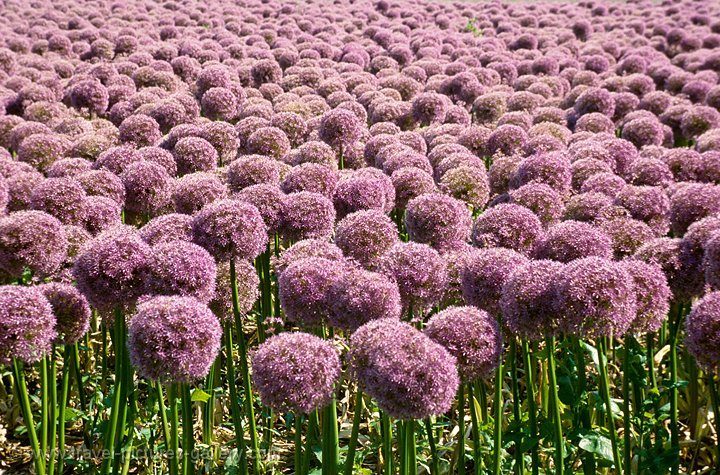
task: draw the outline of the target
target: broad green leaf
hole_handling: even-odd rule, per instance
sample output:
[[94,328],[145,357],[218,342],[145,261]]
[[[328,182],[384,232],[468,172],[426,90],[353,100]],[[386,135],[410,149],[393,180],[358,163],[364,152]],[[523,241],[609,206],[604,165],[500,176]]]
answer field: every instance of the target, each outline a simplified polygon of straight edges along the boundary
[[192,391],[191,396],[191,401],[196,402],[201,402],[205,403],[206,402],[210,399],[210,395],[201,389],[197,388],[196,388]]
[[579,445],[580,448],[597,456],[609,462],[613,462],[612,444],[608,437],[598,434],[587,434],[580,440]]

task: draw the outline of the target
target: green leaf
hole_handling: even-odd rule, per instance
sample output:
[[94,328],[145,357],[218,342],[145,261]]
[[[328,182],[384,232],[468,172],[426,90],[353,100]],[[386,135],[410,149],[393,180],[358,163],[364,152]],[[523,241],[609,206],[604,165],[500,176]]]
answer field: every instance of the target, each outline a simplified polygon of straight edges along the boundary
[[597,349],[593,346],[586,342],[582,340],[579,342],[583,349],[589,353],[595,365],[598,366],[599,364],[599,358]]
[[579,445],[580,448],[597,456],[609,462],[613,462],[612,444],[608,437],[598,434],[588,434],[580,440]]
[[76,409],[70,407],[66,407],[65,410],[64,416],[65,422],[72,422],[76,420],[77,420],[83,416],[83,412]]
[[192,391],[191,396],[191,401],[196,402],[203,402],[203,403],[207,402],[210,399],[211,395],[198,388],[196,388]]
[[238,475],[240,472],[239,461],[239,457],[237,449],[232,449],[229,453],[224,463],[224,475]]

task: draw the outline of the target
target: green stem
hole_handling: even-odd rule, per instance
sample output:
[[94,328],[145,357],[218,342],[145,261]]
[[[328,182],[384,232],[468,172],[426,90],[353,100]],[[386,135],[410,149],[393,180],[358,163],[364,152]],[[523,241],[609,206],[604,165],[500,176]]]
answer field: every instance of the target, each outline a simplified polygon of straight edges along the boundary
[[242,415],[238,399],[235,372],[233,358],[233,349],[232,324],[228,321],[225,325],[224,334],[226,357],[226,368],[229,393],[231,418],[233,423],[240,469],[242,474],[248,474],[248,469],[247,458],[242,420]]
[[624,442],[623,449],[625,473],[630,475],[632,471],[631,461],[632,459],[631,434],[630,401],[630,384],[629,375],[631,370],[630,365],[630,352],[629,347],[631,336],[626,336],[624,344],[623,357],[623,436]]
[[215,385],[215,377],[217,369],[217,359],[211,366],[205,381],[205,388],[209,396],[208,400],[205,404],[203,414],[203,443],[209,446],[212,446],[214,424],[215,402],[215,393],[214,389]]
[[657,389],[657,383],[654,362],[654,334],[649,332],[646,335],[647,357],[647,361],[648,373],[650,377],[651,385],[653,389]]
[[383,410],[381,413],[382,439],[382,449],[384,464],[384,469],[383,473],[386,475],[392,475],[394,472],[393,465],[392,442],[392,425],[388,415]]
[[296,475],[303,475],[303,471],[302,456],[303,452],[302,445],[302,418],[301,414],[294,414],[294,467]]
[[236,277],[235,260],[231,258],[230,265],[230,273],[233,313],[236,326],[240,356],[241,369],[243,386],[245,394],[245,409],[248,420],[248,425],[253,455],[253,467],[254,473],[261,473],[260,466],[260,458],[259,441],[257,431],[254,408],[253,396],[250,377],[246,342],[243,327],[239,306],[238,290]]
[[526,340],[522,340],[522,344],[523,360],[525,368],[525,382],[527,395],[528,405],[530,432],[530,437],[534,442],[531,448],[532,472],[533,475],[538,475],[539,471],[538,442],[537,412],[534,379],[533,377],[534,373],[529,345]]
[[424,420],[426,433],[428,439],[431,456],[430,475],[440,475],[439,466],[439,458],[433,432],[432,423],[431,419],[429,417]]
[[25,423],[33,454],[35,469],[38,475],[46,475],[45,466],[44,455],[40,448],[39,440],[36,432],[26,383],[22,363],[16,359],[13,359],[13,375],[18,395],[18,399],[20,402],[22,415]]
[[498,475],[501,473],[502,467],[502,421],[503,409],[502,392],[503,376],[504,372],[502,359],[501,358],[497,367],[495,382],[494,412],[493,457],[493,474]]
[[48,363],[48,356],[41,358],[40,365],[41,393],[41,426],[40,447],[44,458],[46,458],[48,446],[48,428],[50,424],[49,416],[49,386]]
[[47,357],[49,365],[49,379],[48,377],[49,403],[48,425],[49,433],[49,449],[48,454],[49,458],[48,471],[49,475],[54,475],[56,463],[56,448],[58,415],[57,414],[58,405],[57,384],[57,374],[56,351],[54,345],[50,353]]
[[406,444],[406,426],[404,421],[398,419],[397,424],[398,451],[399,467],[399,475],[407,475],[408,471],[408,462],[406,454],[407,445]]
[[548,379],[550,403],[552,407],[555,442],[555,470],[557,475],[562,475],[564,472],[563,440],[561,413],[556,374],[555,347],[555,337],[548,337],[546,340],[548,355]]
[[405,422],[405,455],[406,463],[405,463],[408,475],[416,475],[417,471],[417,456],[415,432],[415,420],[410,420]]
[[677,340],[680,325],[683,315],[683,304],[678,304],[674,319],[670,323],[669,341],[670,349],[670,410],[671,420],[670,424],[671,434],[671,446],[674,456],[671,473],[675,475],[679,473],[680,452],[679,439],[678,408],[678,389],[677,385],[678,379]]
[[170,475],[179,475],[179,420],[177,394],[177,385],[173,383],[168,385],[168,402],[170,406],[170,417],[171,431],[170,448],[168,451]]
[[716,427],[716,433],[719,441],[716,447],[716,453],[715,468],[717,473],[720,473],[720,399],[718,396],[717,383],[715,380],[715,374],[713,372],[708,375],[708,385],[710,389],[711,401],[713,412],[713,416]]
[[476,474],[480,474],[480,449],[479,419],[476,407],[475,399],[473,393],[473,386],[471,383],[467,383],[467,387],[468,405],[470,409],[472,437],[473,441],[473,460]]
[[617,473],[622,473],[622,464],[619,451],[617,436],[615,429],[614,419],[611,407],[611,398],[609,386],[609,378],[607,366],[607,350],[605,342],[605,337],[599,337],[598,341],[600,382],[600,386],[605,406],[606,414],[606,420],[607,428],[611,442],[615,466]]
[[459,475],[465,475],[465,423],[464,419],[465,413],[464,405],[465,399],[465,385],[460,383],[458,398],[458,407],[457,411],[458,415],[458,425],[459,429],[458,438],[458,456],[456,473]]
[[[584,351],[582,347],[580,338],[575,340],[573,344],[578,374],[578,396],[582,398],[580,404],[580,421],[583,431],[590,432],[592,425],[587,401],[583,396],[586,391],[587,376],[586,375],[586,363]],[[590,452],[586,452],[583,456],[583,461],[582,466],[584,474],[589,475],[594,475],[596,472],[596,462],[594,454]]]
[[183,452],[183,475],[194,475],[194,470],[193,454],[194,450],[193,421],[192,405],[190,391],[188,384],[184,383],[180,385],[182,405],[183,444],[182,446]]
[[511,385],[513,396],[513,414],[515,423],[518,433],[515,449],[516,465],[518,475],[524,474],[524,462],[522,450],[522,432],[520,429],[522,426],[521,401],[518,381],[517,358],[517,343],[514,337],[511,340],[510,352],[511,372]]
[[59,450],[57,472],[59,474],[63,474],[65,449],[65,439],[66,431],[65,414],[70,386],[70,366],[73,355],[71,346],[66,345],[64,351],[63,360],[62,379],[61,394],[59,402],[58,422],[59,424],[58,446]]
[[337,416],[335,395],[333,395],[330,403],[323,409],[322,428],[322,475],[337,475],[338,471],[338,455],[339,449]]
[[156,386],[158,400],[159,412],[166,449],[169,449],[171,441],[170,430],[169,428],[167,414],[162,386],[159,382],[152,383]]
[[304,454],[303,459],[303,473],[305,474],[309,473],[310,463],[311,454],[313,454],[313,445],[316,440],[316,433],[318,426],[318,419],[317,410],[315,410],[309,415],[308,430],[306,437],[306,442]]
[[125,328],[125,324],[124,317],[118,309],[115,313],[114,332],[115,360],[115,376],[113,398],[113,403],[110,414],[110,418],[105,436],[104,445],[106,458],[104,460],[102,474],[108,475],[112,472],[115,450],[115,443],[118,430],[118,426],[119,414],[123,406],[126,406],[122,396],[124,392],[123,387],[126,383],[124,375],[125,367],[124,368]]
[[86,411],[86,400],[84,386],[82,379],[82,373],[80,367],[79,345],[77,342],[72,346],[73,356],[72,361],[77,387],[78,396],[80,403],[81,410],[84,412]]
[[358,386],[356,393],[352,428],[351,435],[348,447],[344,470],[344,475],[352,475],[355,461],[355,456],[359,434],[359,428],[363,410],[363,396],[361,388]]

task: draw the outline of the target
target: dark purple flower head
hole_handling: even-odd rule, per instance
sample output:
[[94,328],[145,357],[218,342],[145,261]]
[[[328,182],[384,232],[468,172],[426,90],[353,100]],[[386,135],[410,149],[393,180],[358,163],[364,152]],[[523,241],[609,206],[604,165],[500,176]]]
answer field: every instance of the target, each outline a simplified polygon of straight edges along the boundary
[[527,208],[534,213],[545,227],[549,226],[558,222],[564,210],[564,204],[561,195],[555,190],[546,184],[531,182],[509,192],[509,202],[513,204],[519,205]]
[[274,185],[268,184],[259,184],[246,187],[233,195],[233,199],[246,202],[256,207],[260,213],[267,228],[268,234],[271,235],[279,231],[282,224],[282,219],[285,208],[285,200],[286,196],[280,188]]
[[121,174],[127,166],[142,159],[139,153],[134,148],[127,146],[122,146],[112,147],[100,153],[93,165],[93,169],[100,170],[105,169],[117,175]]
[[339,328],[352,331],[370,321],[380,319],[400,319],[402,312],[401,298],[397,284],[385,275],[354,268],[348,268],[330,288],[328,295],[328,303],[330,310],[328,318],[330,325]]
[[214,170],[217,166],[218,158],[218,154],[214,147],[205,139],[198,137],[185,137],[178,140],[173,149],[173,155],[177,164],[178,174],[182,176],[186,174],[201,171],[209,171]]
[[155,163],[144,161],[139,161],[128,166],[120,176],[126,191],[125,207],[128,211],[155,216],[170,207],[173,180],[163,167]]
[[705,252],[708,243],[711,239],[720,229],[720,218],[715,215],[711,215],[692,223],[688,228],[680,242],[680,258],[683,269],[687,272],[683,279],[686,285],[686,289],[691,295],[698,296],[703,293],[705,282],[703,276],[704,272],[705,258]]
[[132,305],[135,300],[144,293],[144,284],[152,258],[152,251],[149,245],[142,240],[138,232],[129,226],[120,225],[103,232],[82,247],[74,263],[73,272],[78,288],[88,300],[92,306],[100,310],[110,310],[117,306],[124,307]]
[[93,236],[105,230],[115,226],[121,224],[121,214],[122,210],[120,205],[110,198],[99,196],[91,196],[86,198],[85,202],[86,214],[83,223],[86,228]]
[[396,195],[396,206],[400,209],[405,209],[409,201],[424,194],[436,192],[437,188],[431,175],[421,169],[414,167],[404,167],[394,172],[391,176],[392,183],[395,189]]
[[55,343],[68,345],[72,345],[85,335],[90,326],[91,310],[86,298],[80,293],[76,287],[70,284],[55,282],[39,285],[37,289],[41,291],[51,305],[53,314],[56,320],[56,329],[58,336]]
[[499,363],[502,352],[502,336],[496,319],[484,311],[474,307],[465,306],[463,307],[450,307],[434,315],[428,322],[424,332],[427,336],[447,349],[449,353],[457,359],[458,372],[464,381],[474,381],[480,378],[488,378]]
[[661,159],[668,167],[676,181],[693,181],[697,180],[700,171],[702,167],[702,159],[700,154],[696,150],[681,148],[667,150],[662,154]]
[[23,140],[17,151],[17,159],[22,162],[30,164],[35,168],[41,171],[45,170],[56,161],[62,158],[70,147],[70,143],[63,136],[39,133],[31,135]]
[[636,298],[633,277],[619,263],[599,257],[586,257],[570,262],[559,275],[556,286],[557,309],[561,320],[560,327],[564,333],[587,336],[621,336],[629,330],[637,314]]
[[65,224],[81,224],[87,215],[86,202],[86,193],[82,186],[75,180],[71,178],[48,178],[34,187],[30,199],[30,204],[33,209],[45,212],[55,217]]
[[154,146],[140,148],[137,152],[141,160],[155,163],[163,167],[169,175],[173,177],[177,175],[177,164],[174,157],[171,152],[162,148]]
[[341,375],[341,364],[338,352],[331,343],[311,334],[299,332],[286,332],[271,337],[252,352],[251,359],[253,383],[259,394],[261,402],[276,411],[282,412],[291,411],[297,414],[307,414],[326,405],[331,399]]
[[512,249],[526,255],[530,254],[538,241],[542,238],[543,228],[539,218],[528,208],[515,204],[500,204],[487,210],[477,218],[473,226],[472,237],[473,242],[476,246],[485,248],[500,247]]
[[237,98],[230,89],[219,87],[214,87],[209,89],[204,93],[200,102],[203,116],[209,118],[210,120],[231,121],[236,118],[238,111],[238,107]]
[[661,327],[667,316],[670,306],[671,291],[666,277],[659,265],[645,262],[635,259],[625,259],[618,264],[633,277],[634,288],[636,295],[637,313],[630,328],[630,332],[638,334],[657,331]]
[[22,362],[30,364],[38,361],[51,351],[52,345],[57,335],[56,330],[56,320],[50,304],[39,288],[7,285],[0,287],[0,363],[7,365],[15,358]]
[[82,110],[86,110],[92,114],[100,115],[104,113],[108,107],[109,101],[109,95],[108,90],[100,81],[92,80],[85,80],[74,84],[70,92],[70,100],[73,108]]
[[219,261],[226,261],[232,259],[240,259],[251,260],[264,251],[268,240],[266,227],[260,213],[256,207],[246,202],[229,199],[222,199],[207,205],[194,216],[192,226],[195,243],[203,247]]
[[696,138],[709,130],[714,129],[720,126],[720,112],[713,107],[703,106],[694,106],[682,115],[680,125],[680,129],[684,138],[689,139]]
[[492,154],[500,152],[506,155],[511,155],[522,151],[528,139],[527,134],[523,129],[517,126],[508,124],[509,125],[502,125],[493,131],[488,138],[487,145],[488,154]]
[[287,195],[281,221],[281,234],[287,239],[295,241],[312,238],[327,238],[332,235],[336,214],[332,201],[320,194],[309,192],[300,192]]
[[715,230],[710,236],[705,243],[704,248],[702,268],[704,266],[705,277],[705,281],[710,288],[714,290],[720,289],[720,230]]
[[661,145],[663,142],[663,132],[662,125],[657,119],[646,117],[641,117],[629,121],[622,127],[622,138],[629,141],[638,148],[650,145]]
[[686,336],[685,343],[689,353],[694,356],[700,366],[709,370],[715,369],[720,361],[720,312],[720,292],[710,292],[697,302],[688,316],[685,323]]
[[434,415],[441,415],[449,410],[455,397],[459,383],[456,360],[445,348],[408,324],[392,319],[383,319],[369,322],[358,329],[351,337],[349,357],[351,371],[365,392],[375,399],[382,410],[397,419],[420,419]]
[[505,248],[485,248],[471,254],[465,262],[465,266],[461,271],[461,285],[463,297],[468,304],[473,305],[496,315],[500,313],[499,305],[503,287],[514,270],[518,267],[526,264],[529,260],[518,252]]
[[691,276],[689,270],[681,256],[681,240],[677,238],[660,237],[647,242],[638,249],[633,256],[633,258],[649,263],[659,265],[662,269],[667,278],[668,283],[676,300],[686,300],[697,294],[697,277],[694,275]]
[[343,252],[345,256],[368,268],[374,267],[383,254],[399,241],[397,227],[388,216],[378,210],[366,210],[349,214],[338,223],[336,231],[335,243]]
[[356,114],[347,109],[337,108],[325,113],[320,122],[318,132],[320,140],[337,149],[344,149],[350,145],[358,141],[362,132],[362,126]]
[[720,187],[713,184],[692,183],[684,187],[673,194],[670,199],[670,207],[669,214],[672,225],[672,230],[675,235],[682,236],[691,224],[698,221],[707,216],[720,212]]
[[138,306],[137,311],[129,321],[128,328],[128,345],[130,360],[142,377],[160,382],[192,382],[206,376],[218,353],[221,343],[222,329],[218,320],[206,306],[192,297],[170,296],[159,296],[142,301]]
[[581,193],[571,196],[567,201],[563,219],[587,222],[591,222],[597,219],[601,214],[603,209],[613,204],[613,199],[605,194],[596,192],[590,192],[586,193]]
[[318,257],[309,257],[294,261],[287,266],[278,277],[279,298],[286,320],[308,326],[319,325],[329,316],[328,295],[331,286],[342,276],[343,266],[333,261]]
[[195,297],[200,302],[207,303],[214,297],[217,269],[214,259],[205,249],[197,245],[186,241],[177,240],[163,242],[152,247],[153,254],[147,279],[147,293],[161,295],[178,295]]
[[339,218],[341,218],[351,213],[362,210],[376,209],[381,211],[385,209],[386,204],[385,187],[382,181],[370,176],[364,176],[356,173],[348,177],[341,179],[338,183],[333,195],[333,202]]
[[522,338],[536,341],[558,333],[558,321],[556,317],[555,284],[564,267],[562,263],[550,260],[533,260],[513,271],[503,286],[500,302],[500,308],[502,312],[503,322],[512,333]]
[[489,183],[487,174],[484,168],[480,168],[467,166],[459,166],[444,173],[439,184],[440,189],[445,193],[471,206],[475,209],[480,209],[485,206],[489,198]]
[[281,185],[282,190],[286,193],[292,193],[304,191],[319,193],[332,199],[338,180],[338,171],[320,164],[312,163],[303,163],[290,169],[285,176]]
[[119,140],[123,143],[132,145],[138,147],[150,146],[159,143],[162,138],[162,134],[158,123],[152,117],[145,115],[133,115],[123,120],[118,128],[119,132]]
[[613,256],[612,241],[605,232],[590,224],[576,221],[564,221],[548,229],[543,239],[539,241],[534,252],[534,257],[538,259],[549,259],[567,263],[574,260],[586,257],[593,256],[609,259]]
[[470,235],[472,220],[470,212],[462,201],[439,193],[419,195],[408,203],[405,215],[405,222],[409,238],[415,242],[426,243],[439,250],[455,248],[467,241]]
[[654,231],[644,222],[628,217],[616,217],[609,219],[601,219],[598,226],[611,238],[615,257],[619,259],[633,254],[640,246],[656,237]]
[[0,267],[13,277],[20,277],[26,267],[36,276],[46,276],[56,272],[67,257],[68,242],[66,234],[61,222],[52,216],[42,211],[19,211],[10,214],[0,219]]
[[176,213],[170,213],[152,219],[140,229],[139,234],[143,240],[152,246],[164,242],[179,240],[188,242],[192,242],[193,238],[192,225],[193,217],[188,215]]
[[388,276],[398,284],[404,307],[413,309],[420,317],[426,309],[438,303],[444,295],[448,284],[447,264],[440,254],[428,245],[409,242],[395,244],[388,252],[384,254],[378,266],[378,271]]

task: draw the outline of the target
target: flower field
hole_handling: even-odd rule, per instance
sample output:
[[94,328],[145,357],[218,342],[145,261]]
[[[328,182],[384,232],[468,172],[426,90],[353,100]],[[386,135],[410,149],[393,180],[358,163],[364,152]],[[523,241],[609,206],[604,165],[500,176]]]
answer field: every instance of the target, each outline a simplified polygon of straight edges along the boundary
[[185,475],[295,474],[299,475],[720,474],[720,137],[720,3],[713,0],[554,1],[280,0],[10,0],[0,3],[0,474]]

